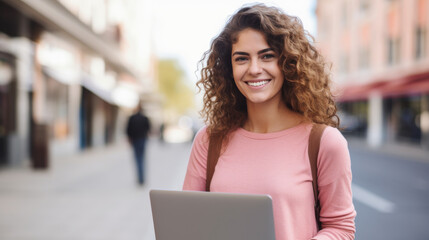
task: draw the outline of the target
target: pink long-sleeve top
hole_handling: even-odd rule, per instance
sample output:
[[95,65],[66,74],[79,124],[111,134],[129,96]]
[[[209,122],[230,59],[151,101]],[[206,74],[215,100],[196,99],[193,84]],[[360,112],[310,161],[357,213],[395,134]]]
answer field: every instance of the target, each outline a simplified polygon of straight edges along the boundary
[[[351,182],[352,177],[350,158],[346,140],[336,128],[327,127],[322,135],[318,159],[318,175],[319,197],[321,206],[320,219],[322,223],[322,230],[317,233],[317,227],[314,210],[314,199],[312,185],[312,178],[308,154],[308,140],[312,125],[304,123],[282,131],[271,133],[253,133],[240,128],[231,134],[227,147],[219,158],[211,184],[211,192],[225,192],[263,194],[271,195],[273,202],[273,206],[276,240],[306,240],[310,239],[325,240],[354,239],[355,227],[354,221],[356,214],[352,201]],[[183,190],[205,191],[206,179],[206,165],[208,145],[208,135],[205,127],[199,131],[194,140],[184,184]]]

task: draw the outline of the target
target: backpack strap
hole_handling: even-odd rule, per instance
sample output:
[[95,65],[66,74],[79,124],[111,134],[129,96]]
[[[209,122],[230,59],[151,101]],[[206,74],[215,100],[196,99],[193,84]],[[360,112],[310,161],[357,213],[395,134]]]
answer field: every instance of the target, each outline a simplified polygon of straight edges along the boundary
[[318,181],[317,162],[320,144],[321,137],[326,126],[322,124],[314,124],[310,133],[308,145],[308,153],[311,169],[312,177],[312,181],[315,204],[314,206],[317,224],[319,230],[321,229],[320,214],[320,202],[318,196]]
[[209,141],[206,172],[206,191],[209,192],[210,190],[210,186],[211,182],[215,169],[217,163],[219,158],[223,139],[221,136],[214,134],[210,134]]

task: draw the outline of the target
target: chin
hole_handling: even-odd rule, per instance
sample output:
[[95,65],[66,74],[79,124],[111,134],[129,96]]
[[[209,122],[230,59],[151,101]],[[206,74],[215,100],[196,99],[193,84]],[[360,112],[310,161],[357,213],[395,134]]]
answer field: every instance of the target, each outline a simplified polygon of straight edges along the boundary
[[275,96],[269,95],[255,95],[251,96],[249,95],[246,97],[248,105],[249,104],[275,104],[279,102],[277,101],[282,101],[280,96],[278,95],[273,95]]
[[265,98],[249,98],[247,102],[253,104],[259,104],[268,103],[269,101],[269,99]]

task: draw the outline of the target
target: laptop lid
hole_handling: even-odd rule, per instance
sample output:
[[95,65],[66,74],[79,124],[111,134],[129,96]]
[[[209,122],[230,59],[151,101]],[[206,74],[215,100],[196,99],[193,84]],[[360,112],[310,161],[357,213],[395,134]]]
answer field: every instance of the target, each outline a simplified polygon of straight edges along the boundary
[[273,217],[272,200],[269,195],[257,195],[226,193],[188,191],[157,190],[150,190],[150,197],[156,240],[262,240],[275,240],[274,222]]

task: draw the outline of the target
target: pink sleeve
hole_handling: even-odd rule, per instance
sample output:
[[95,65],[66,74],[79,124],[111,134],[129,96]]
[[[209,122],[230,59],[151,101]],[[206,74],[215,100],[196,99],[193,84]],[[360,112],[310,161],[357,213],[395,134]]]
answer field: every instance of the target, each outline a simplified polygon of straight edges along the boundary
[[311,239],[316,240],[333,240],[354,239],[355,235],[355,225],[354,221],[356,214],[353,204],[352,199],[351,183],[352,179],[350,155],[348,149],[347,142],[340,132],[335,128],[327,127],[322,136],[318,160],[318,172],[319,198],[321,207],[320,220],[322,223],[322,230]]
[[183,190],[205,191],[206,177],[206,167],[208,144],[208,136],[206,131],[206,127],[202,127],[196,135],[193,144],[185,177],[183,188]]

